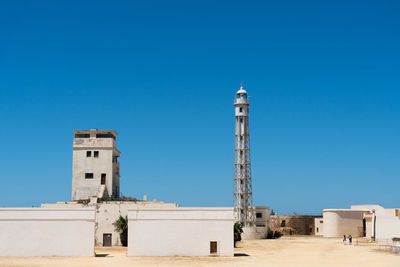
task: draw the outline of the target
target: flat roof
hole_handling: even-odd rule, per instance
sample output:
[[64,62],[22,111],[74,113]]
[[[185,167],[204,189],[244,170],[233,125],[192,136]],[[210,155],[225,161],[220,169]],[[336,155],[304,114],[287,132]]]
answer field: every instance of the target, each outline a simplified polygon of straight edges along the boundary
[[116,131],[112,130],[101,130],[95,129],[91,129],[89,130],[73,130],[74,134],[89,134],[93,132],[101,134],[113,134],[115,137],[119,134]]
[[370,209],[323,209],[323,212],[328,211],[328,212],[331,211],[348,211],[346,212],[359,211],[370,212]]

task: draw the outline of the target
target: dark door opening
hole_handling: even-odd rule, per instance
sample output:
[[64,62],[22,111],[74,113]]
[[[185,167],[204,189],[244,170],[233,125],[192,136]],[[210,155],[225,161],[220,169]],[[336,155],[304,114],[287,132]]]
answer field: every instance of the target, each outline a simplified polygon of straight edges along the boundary
[[111,246],[112,242],[112,234],[105,234],[107,233],[103,234],[103,245],[104,247],[108,247]]
[[101,184],[104,185],[106,184],[106,175],[107,174],[103,173],[101,175]]
[[366,220],[364,217],[363,222],[363,237],[366,237]]
[[211,241],[210,244],[210,254],[217,254],[217,242],[215,241]]

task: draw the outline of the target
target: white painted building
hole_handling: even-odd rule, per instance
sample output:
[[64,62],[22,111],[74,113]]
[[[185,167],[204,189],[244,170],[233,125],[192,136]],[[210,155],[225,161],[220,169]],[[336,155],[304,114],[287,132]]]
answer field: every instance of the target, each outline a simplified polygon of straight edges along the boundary
[[324,209],[323,212],[323,218],[324,230],[323,228],[324,237],[341,237],[351,235],[354,237],[362,237],[364,232],[363,223],[364,214],[368,214],[369,211],[365,209],[357,210],[359,209]]
[[390,240],[395,237],[400,237],[400,209],[386,209],[379,205],[352,205],[350,209],[327,209],[323,210],[323,225],[324,223],[323,231],[324,237],[340,237],[351,234],[354,237],[364,237],[374,239],[378,241],[385,240]]
[[166,203],[159,201],[103,201],[98,203],[97,200],[92,198],[92,202],[86,203],[85,204],[74,201],[70,202],[44,203],[40,207],[47,208],[63,208],[70,209],[74,208],[91,207],[96,210],[95,227],[95,246],[121,246],[122,244],[120,237],[120,233],[115,230],[115,221],[118,220],[119,216],[128,216],[128,210],[133,209],[138,207],[143,208],[151,207],[154,208],[173,208],[179,206],[175,203]]
[[101,130],[94,129],[90,130],[74,130],[75,137],[73,141],[73,163],[72,186],[72,200],[79,200],[90,199],[90,197],[106,198],[115,198],[119,197],[120,183],[119,165],[118,158],[120,154],[116,147],[116,139],[117,133],[112,130]]
[[314,220],[314,224],[315,230],[314,232],[316,236],[323,236],[324,232],[323,231],[324,224],[323,223],[323,217],[319,217],[321,218],[315,218]]
[[153,208],[142,208],[130,209],[128,212],[128,256],[233,256],[234,252],[233,235],[233,231],[234,217],[233,208],[196,208],[180,207],[178,208],[165,208],[161,209]]
[[0,256],[94,256],[95,208],[63,209],[23,208],[22,208],[0,208]]
[[254,210],[251,212],[256,215],[255,216],[255,225],[253,226],[244,226],[243,229],[242,239],[244,240],[248,240],[263,239],[267,238],[270,225],[270,212],[269,207],[265,206],[254,206],[249,208]]

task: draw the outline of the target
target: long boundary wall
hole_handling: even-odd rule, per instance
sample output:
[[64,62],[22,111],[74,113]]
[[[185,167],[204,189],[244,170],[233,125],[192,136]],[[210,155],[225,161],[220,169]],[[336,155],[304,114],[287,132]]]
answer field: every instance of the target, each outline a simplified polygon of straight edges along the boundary
[[95,208],[67,209],[28,208],[0,208],[0,256],[94,256]]

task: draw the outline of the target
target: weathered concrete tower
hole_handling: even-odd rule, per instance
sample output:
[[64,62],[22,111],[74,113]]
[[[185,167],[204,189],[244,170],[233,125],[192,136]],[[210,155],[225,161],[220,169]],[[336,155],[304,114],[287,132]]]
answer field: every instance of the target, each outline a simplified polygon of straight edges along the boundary
[[251,169],[250,153],[249,134],[249,103],[246,92],[242,85],[237,92],[234,102],[235,110],[235,146],[234,151],[235,155],[234,170],[234,204],[236,221],[240,222],[244,226],[255,226],[255,221],[254,210],[252,207],[252,192]]
[[116,140],[117,132],[110,130],[101,130],[94,129],[90,130],[78,130],[74,131],[75,137],[73,143],[73,164],[72,187],[72,200],[79,200],[88,199],[92,197],[105,198],[103,199],[119,197],[120,179],[118,158],[120,154],[116,147]]

